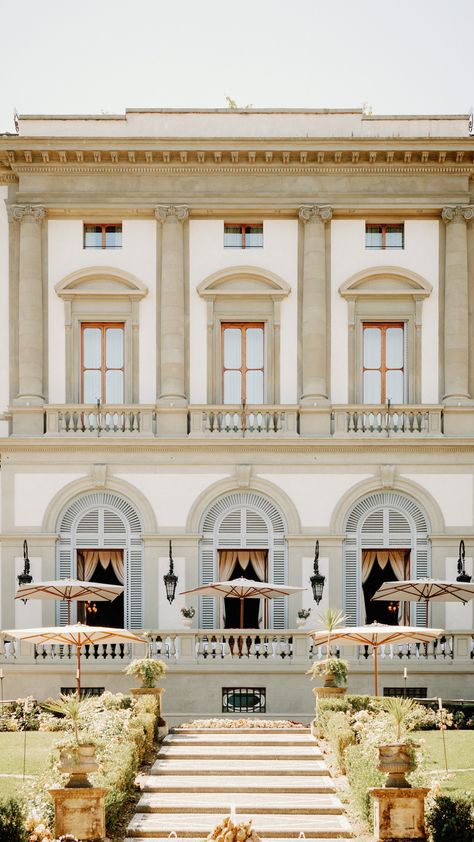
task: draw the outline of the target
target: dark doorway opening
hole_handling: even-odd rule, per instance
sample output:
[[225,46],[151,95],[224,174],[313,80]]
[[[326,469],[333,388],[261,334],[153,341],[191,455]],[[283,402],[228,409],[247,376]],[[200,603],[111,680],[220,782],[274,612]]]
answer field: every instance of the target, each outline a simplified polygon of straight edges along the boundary
[[366,623],[370,623],[377,622],[382,624],[399,625],[399,602],[371,601],[372,597],[381,585],[385,582],[392,581],[396,581],[397,577],[389,561],[383,570],[378,564],[374,564],[368,578],[362,587],[364,595],[366,618]]
[[[259,628],[259,618],[260,614],[261,600],[257,598],[250,598],[244,599],[243,625],[240,624],[240,599],[232,597],[224,597],[224,628],[229,628],[236,629],[240,628],[249,629],[255,629]],[[229,578],[231,580],[243,577],[255,581],[261,581],[257,575],[251,561],[250,560],[244,570],[238,560]]]
[[[111,602],[90,600],[89,602],[82,602],[78,603],[78,617],[80,621],[92,626],[102,626],[112,628],[124,628],[124,591]],[[88,577],[87,581],[105,584],[118,585],[123,584],[117,576],[111,562],[104,568],[101,563],[97,563],[93,573]],[[115,550],[114,553],[121,552],[123,562],[123,552]]]

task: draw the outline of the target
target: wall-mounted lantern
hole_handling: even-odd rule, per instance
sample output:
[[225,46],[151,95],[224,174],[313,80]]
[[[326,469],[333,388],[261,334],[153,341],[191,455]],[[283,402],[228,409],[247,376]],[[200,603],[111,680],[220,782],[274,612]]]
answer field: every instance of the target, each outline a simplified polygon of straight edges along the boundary
[[314,569],[314,574],[310,578],[311,585],[315,602],[319,605],[322,598],[325,580],[325,577],[320,574],[319,569],[319,540],[317,540],[315,546]]
[[[29,584],[34,580],[30,572],[30,561],[28,557],[28,545],[26,540],[24,540],[23,547],[24,567],[23,572],[19,574],[17,578],[19,586]],[[26,604],[28,600],[23,598],[22,602]]]
[[169,560],[170,564],[169,568],[169,572],[163,576],[166,591],[166,595],[168,600],[170,604],[174,601],[176,589],[178,578],[174,572],[174,564],[172,556],[172,543],[170,539],[169,544]]
[[458,576],[456,577],[456,581],[461,582],[470,582],[472,577],[466,573],[465,564],[465,549],[464,540],[461,539],[459,547],[459,555],[457,565]]

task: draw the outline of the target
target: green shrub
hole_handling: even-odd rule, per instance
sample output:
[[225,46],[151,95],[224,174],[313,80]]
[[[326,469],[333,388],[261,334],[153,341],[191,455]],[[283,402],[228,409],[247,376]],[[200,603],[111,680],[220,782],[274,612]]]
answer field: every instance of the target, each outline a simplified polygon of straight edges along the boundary
[[355,734],[351,728],[347,714],[340,712],[336,712],[329,715],[326,730],[327,734],[327,738],[336,755],[338,767],[342,774],[346,773],[345,751],[347,747],[355,743]]
[[14,798],[0,799],[0,838],[1,842],[26,842],[27,836],[24,812],[23,807],[20,801]]
[[346,748],[345,757],[347,776],[351,789],[355,807],[361,816],[367,823],[372,830],[373,826],[373,810],[372,801],[368,788],[383,786],[386,777],[376,769],[376,756],[368,752],[364,745],[353,745]]
[[426,821],[427,826],[431,833],[434,842],[471,842],[474,838],[474,807],[472,797],[467,795],[448,795],[440,794],[435,797],[433,805],[427,814]]
[[342,697],[324,698],[318,699],[316,705],[316,714],[315,725],[317,736],[327,738],[327,726],[329,717],[335,712],[340,712],[347,713],[352,715],[363,710],[369,710],[374,713],[378,713],[382,708],[382,700],[370,696],[346,695]]

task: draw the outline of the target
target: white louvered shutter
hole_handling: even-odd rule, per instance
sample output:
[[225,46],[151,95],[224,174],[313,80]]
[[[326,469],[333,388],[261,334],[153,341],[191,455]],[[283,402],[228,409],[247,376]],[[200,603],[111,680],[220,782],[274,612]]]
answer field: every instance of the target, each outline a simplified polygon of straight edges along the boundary
[[358,546],[356,540],[347,538],[345,546],[345,565],[343,589],[343,602],[347,625],[358,625],[359,620],[360,566]]

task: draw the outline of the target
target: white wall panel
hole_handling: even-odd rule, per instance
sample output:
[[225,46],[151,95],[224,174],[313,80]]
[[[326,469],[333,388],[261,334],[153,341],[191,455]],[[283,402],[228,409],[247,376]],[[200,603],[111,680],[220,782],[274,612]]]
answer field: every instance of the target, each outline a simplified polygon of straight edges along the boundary
[[296,388],[297,340],[297,255],[298,225],[296,220],[264,220],[264,248],[245,249],[224,248],[223,220],[192,220],[189,227],[190,233],[190,403],[205,403],[207,399],[207,374],[206,370],[207,346],[206,305],[195,290],[198,284],[214,272],[232,266],[251,265],[266,269],[282,277],[292,287],[292,293],[281,303],[281,361],[280,374],[282,403],[295,403],[297,398]]
[[[178,581],[175,598],[172,604],[168,602],[163,581],[163,577],[169,570],[169,557],[159,557],[158,562],[158,614],[152,621],[152,627],[162,630],[178,630],[182,628],[182,622],[181,608],[185,606],[186,602],[186,598],[179,593],[186,589],[186,559],[183,557],[173,557],[174,565],[174,572],[178,577]],[[194,604],[197,611],[197,596],[193,602],[190,598],[189,604]]]
[[54,288],[56,284],[70,273],[92,266],[109,266],[124,270],[134,275],[147,286],[149,293],[140,303],[140,401],[144,403],[154,403],[156,398],[156,222],[152,220],[123,220],[123,247],[118,249],[83,249],[83,220],[53,220],[48,223],[49,297],[49,359],[50,403],[65,403],[65,348],[64,303],[56,294]]
[[[444,628],[447,630],[465,630],[472,631],[473,627],[473,600],[464,605],[459,602],[453,603],[449,602],[445,603],[445,623]],[[445,576],[448,581],[455,581],[457,574],[457,558],[447,557],[445,564]],[[472,576],[473,570],[473,561],[471,557],[465,559],[466,572]]]
[[[341,297],[338,291],[341,284],[355,274],[371,267],[384,265],[397,266],[416,272],[426,279],[434,287],[430,297],[423,302],[422,351],[422,402],[427,403],[438,403],[438,301],[439,279],[439,223],[435,220],[405,221],[405,249],[382,250],[365,248],[365,220],[336,220],[331,223],[331,395],[334,403],[345,403],[348,399],[348,323],[347,304]],[[383,318],[383,304],[381,303],[381,318]]]
[[[0,185],[0,362],[0,413],[6,410],[9,404],[9,225],[5,203],[8,193],[8,188]],[[8,435],[7,429],[0,429],[0,435]]]
[[473,476],[464,474],[423,474],[404,474],[402,477],[419,484],[429,492],[439,505],[446,524],[446,526],[473,526]]
[[190,510],[196,499],[206,488],[223,479],[228,478],[228,474],[144,474],[123,473],[115,475],[121,479],[136,486],[145,496],[154,510],[157,521],[159,527],[185,526]]
[[14,498],[15,526],[42,526],[45,512],[52,499],[65,486],[86,476],[84,473],[63,473],[59,474],[37,473],[17,473],[14,479]]
[[270,473],[260,475],[263,479],[280,487],[290,498],[298,511],[302,527],[325,527],[329,526],[332,514],[341,497],[352,487],[358,483],[370,478],[372,474],[339,474],[335,475],[311,473],[285,474]]
[[[28,600],[25,606],[22,600],[15,600],[15,628],[19,629],[24,628],[40,628],[43,624],[42,615],[44,600],[36,599]],[[31,568],[30,568],[34,581],[38,582],[42,580],[42,561],[41,557],[30,557]],[[15,557],[15,585],[16,583],[16,578],[24,569],[24,557]]]

